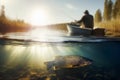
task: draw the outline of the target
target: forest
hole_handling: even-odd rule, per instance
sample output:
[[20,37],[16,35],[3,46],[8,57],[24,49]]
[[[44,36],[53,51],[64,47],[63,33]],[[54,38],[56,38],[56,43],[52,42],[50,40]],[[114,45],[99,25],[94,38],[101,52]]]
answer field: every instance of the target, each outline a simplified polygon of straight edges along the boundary
[[97,10],[94,16],[95,20],[94,18],[95,22],[95,26],[105,28],[106,30],[106,35],[115,36],[120,36],[120,27],[119,29],[120,25],[120,0],[116,0],[114,4],[111,0],[105,0],[104,5],[104,9],[103,14],[100,9]]

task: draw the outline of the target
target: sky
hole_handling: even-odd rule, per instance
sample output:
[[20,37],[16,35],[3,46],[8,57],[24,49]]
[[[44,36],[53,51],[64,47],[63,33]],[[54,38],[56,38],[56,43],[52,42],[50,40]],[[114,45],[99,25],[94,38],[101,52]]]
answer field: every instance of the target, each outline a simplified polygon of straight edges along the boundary
[[[34,25],[36,24],[37,25],[42,25],[53,24],[60,23],[71,22],[75,20],[79,20],[82,16],[84,11],[87,10],[91,13],[90,14],[94,15],[97,9],[100,9],[102,12],[104,8],[104,0],[0,0],[0,6],[2,5],[6,6],[5,7],[6,16],[12,19],[20,19],[25,21],[26,22],[30,23]],[[116,0],[112,0],[114,1]]]

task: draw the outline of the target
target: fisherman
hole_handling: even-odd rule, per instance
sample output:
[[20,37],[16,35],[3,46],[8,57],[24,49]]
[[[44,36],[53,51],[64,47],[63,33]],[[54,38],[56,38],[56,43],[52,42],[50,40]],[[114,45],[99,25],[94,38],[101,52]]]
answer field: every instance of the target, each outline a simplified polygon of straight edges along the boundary
[[85,10],[83,17],[79,20],[78,19],[77,23],[83,23],[83,24],[85,28],[89,28],[93,29],[94,25],[94,19],[92,15],[90,15],[88,10]]

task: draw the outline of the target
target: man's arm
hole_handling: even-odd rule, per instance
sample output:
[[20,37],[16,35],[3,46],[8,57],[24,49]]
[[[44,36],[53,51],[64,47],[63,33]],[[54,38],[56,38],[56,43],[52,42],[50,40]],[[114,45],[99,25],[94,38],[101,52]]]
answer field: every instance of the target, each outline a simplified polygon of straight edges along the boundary
[[84,18],[84,16],[79,20],[76,22],[79,23],[83,22]]

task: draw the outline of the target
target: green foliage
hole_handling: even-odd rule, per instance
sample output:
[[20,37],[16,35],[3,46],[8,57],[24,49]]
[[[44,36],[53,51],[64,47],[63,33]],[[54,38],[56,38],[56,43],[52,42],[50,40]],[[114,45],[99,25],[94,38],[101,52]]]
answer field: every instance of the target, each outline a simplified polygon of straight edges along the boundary
[[113,17],[114,19],[119,18],[120,18],[120,0],[116,0],[116,1],[113,8]]
[[111,20],[112,16],[112,10],[113,2],[110,0],[109,0],[108,5],[108,20]]
[[[120,36],[120,27],[119,29],[120,25],[120,0],[115,0],[117,1],[113,4],[114,3],[110,0],[105,0],[104,7],[103,20],[105,20],[99,23],[98,24],[96,19],[95,23],[96,21],[95,25],[100,27],[101,28],[105,28],[106,30],[106,35],[113,36]],[[98,14],[98,11],[97,10],[95,16],[99,15]],[[97,18],[96,16],[95,19]]]
[[102,18],[101,11],[102,10],[98,9],[95,14],[95,22],[98,23],[102,21]]
[[108,15],[107,17],[108,11],[108,4],[107,6],[108,0],[105,0],[104,7],[104,11],[103,15],[104,21],[108,19]]
[[106,21],[111,20],[112,12],[112,8],[113,2],[111,0],[107,1],[109,0],[105,0],[104,7],[104,11],[103,15],[104,21]]

